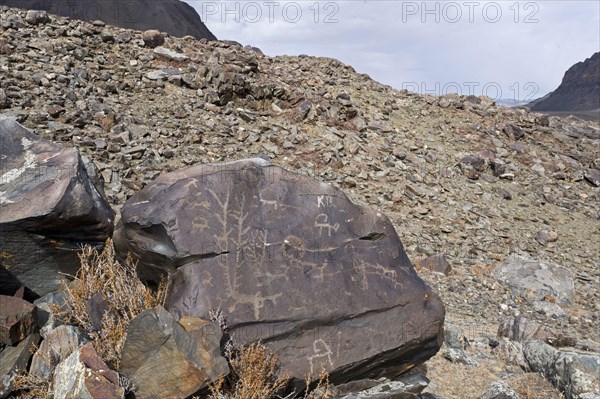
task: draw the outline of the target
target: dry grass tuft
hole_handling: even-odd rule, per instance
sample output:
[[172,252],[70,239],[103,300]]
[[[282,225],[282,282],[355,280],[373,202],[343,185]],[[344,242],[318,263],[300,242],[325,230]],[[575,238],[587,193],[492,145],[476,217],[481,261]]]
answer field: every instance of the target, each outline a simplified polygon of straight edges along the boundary
[[[104,361],[118,370],[121,352],[129,322],[142,311],[164,303],[167,290],[166,285],[163,281],[155,292],[141,282],[138,277],[135,263],[130,256],[123,264],[116,259],[112,242],[109,238],[106,243],[101,253],[89,246],[85,246],[80,255],[81,267],[71,284],[64,284],[64,288],[67,294],[68,311],[58,312],[58,316],[70,323],[76,324],[87,332],[92,339],[93,346]],[[94,321],[94,315],[90,314],[91,307],[89,303],[100,298],[105,310],[101,318],[101,329]]]
[[487,277],[491,276],[492,272],[496,266],[495,264],[474,264],[471,269],[472,274],[478,277]]
[[[329,374],[324,370],[321,370],[319,376],[319,380],[315,388],[312,390],[307,389],[304,396],[304,399],[329,399],[334,397],[334,393],[332,392],[329,378]],[[311,376],[309,375],[306,380],[307,386],[311,380]]]
[[525,373],[517,377],[516,381],[512,384],[515,391],[519,394],[521,399],[563,399],[565,398],[563,394],[539,373]]

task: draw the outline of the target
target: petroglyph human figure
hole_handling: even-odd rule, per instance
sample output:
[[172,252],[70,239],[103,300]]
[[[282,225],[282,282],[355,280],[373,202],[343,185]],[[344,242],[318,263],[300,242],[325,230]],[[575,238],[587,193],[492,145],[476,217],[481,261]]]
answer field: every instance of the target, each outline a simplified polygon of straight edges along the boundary
[[330,238],[331,236],[332,229],[336,233],[337,232],[339,228],[339,223],[331,224],[329,222],[329,218],[327,214],[319,214],[316,219],[315,223],[315,227],[319,227],[319,234],[323,236],[323,229],[327,229],[327,234]]

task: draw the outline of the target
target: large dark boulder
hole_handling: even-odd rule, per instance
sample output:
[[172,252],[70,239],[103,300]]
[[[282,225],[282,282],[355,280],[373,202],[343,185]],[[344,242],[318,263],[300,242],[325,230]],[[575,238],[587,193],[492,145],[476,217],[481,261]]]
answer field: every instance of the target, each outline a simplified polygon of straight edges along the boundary
[[200,165],[177,172],[163,174],[129,199],[122,209],[122,218],[115,233],[114,244],[122,257],[131,252],[139,261],[139,270],[146,279],[158,280],[165,272],[173,277],[167,308],[178,317],[187,316],[207,318],[211,309],[221,309],[227,317],[231,334],[240,344],[260,340],[279,355],[284,369],[289,370],[296,379],[303,380],[310,371],[315,378],[323,367],[330,372],[332,382],[344,382],[359,378],[394,377],[434,355],[441,345],[444,308],[440,299],[419,277],[413,268],[389,219],[376,211],[353,204],[339,189],[311,178],[292,173],[258,158],[219,165]]
[[157,29],[173,36],[180,37],[190,35],[198,39],[216,40],[216,38],[204,24],[195,9],[185,2],[178,0],[99,0],[78,0],[74,1],[56,0],[0,0],[0,5],[26,9],[45,10],[49,13],[87,21],[101,20],[107,24],[129,29],[140,30]]
[[101,181],[93,180],[98,174],[92,162],[84,162],[75,148],[65,148],[35,135],[13,120],[0,116],[0,155],[2,162],[0,174],[0,267],[2,278],[0,282],[0,294],[11,295],[22,285],[31,289],[29,296],[42,296],[59,288],[61,279],[65,278],[62,273],[73,275],[79,268],[78,250],[85,243],[100,247],[112,233],[114,213],[104,197]]

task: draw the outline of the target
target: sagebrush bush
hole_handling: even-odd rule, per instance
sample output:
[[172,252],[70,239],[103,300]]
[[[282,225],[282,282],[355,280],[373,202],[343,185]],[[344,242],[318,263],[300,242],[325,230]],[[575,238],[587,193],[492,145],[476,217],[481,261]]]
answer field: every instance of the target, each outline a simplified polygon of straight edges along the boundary
[[[209,311],[212,322],[218,323],[223,333],[226,342],[224,350],[224,355],[229,365],[230,373],[209,385],[210,394],[209,399],[262,399],[281,398],[280,394],[284,392],[291,378],[290,374],[281,370],[278,355],[272,353],[259,341],[243,346],[236,344],[229,332],[227,319],[221,309]],[[305,399],[327,399],[331,396],[329,386],[329,376],[323,369],[317,385],[312,391],[308,388],[312,375],[307,376],[306,381],[307,388],[303,397]],[[284,399],[299,398],[295,391],[287,395]]]
[[259,342],[253,343],[243,347],[236,347],[229,341],[225,348],[225,356],[228,361],[230,369],[230,374],[214,382],[209,388],[211,392],[210,399],[267,399],[273,397],[285,388],[290,378],[287,373],[281,373],[280,367],[277,355],[269,352],[266,347]]
[[[123,264],[116,259],[112,242],[109,238],[105,244],[104,249],[100,252],[88,245],[83,248],[80,254],[81,267],[71,283],[64,283],[64,289],[67,294],[67,311],[58,311],[58,316],[69,323],[76,324],[90,335],[94,348],[104,361],[119,371],[120,356],[129,322],[144,310],[164,304],[167,290],[166,284],[162,282],[156,291],[143,284],[137,275],[136,264],[129,255]],[[94,326],[93,317],[90,313],[89,303],[93,296],[100,294],[107,308],[102,317],[100,330]]]

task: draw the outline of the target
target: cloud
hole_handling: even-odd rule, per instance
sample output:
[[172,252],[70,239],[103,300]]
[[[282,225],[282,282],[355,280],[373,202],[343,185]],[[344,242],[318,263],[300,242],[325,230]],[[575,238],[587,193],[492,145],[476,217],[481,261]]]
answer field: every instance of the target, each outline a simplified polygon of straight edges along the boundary
[[259,47],[268,55],[289,55],[306,54],[336,58],[381,82],[397,88],[417,86],[429,92],[442,95],[444,88],[461,87],[464,94],[482,94],[497,95],[491,89],[500,88],[499,96],[505,98],[539,97],[555,89],[570,66],[589,57],[600,49],[600,3],[587,1],[423,1],[370,0],[362,1],[253,1],[249,0],[203,1],[187,0],[194,6],[213,33],[220,39],[228,39]]

